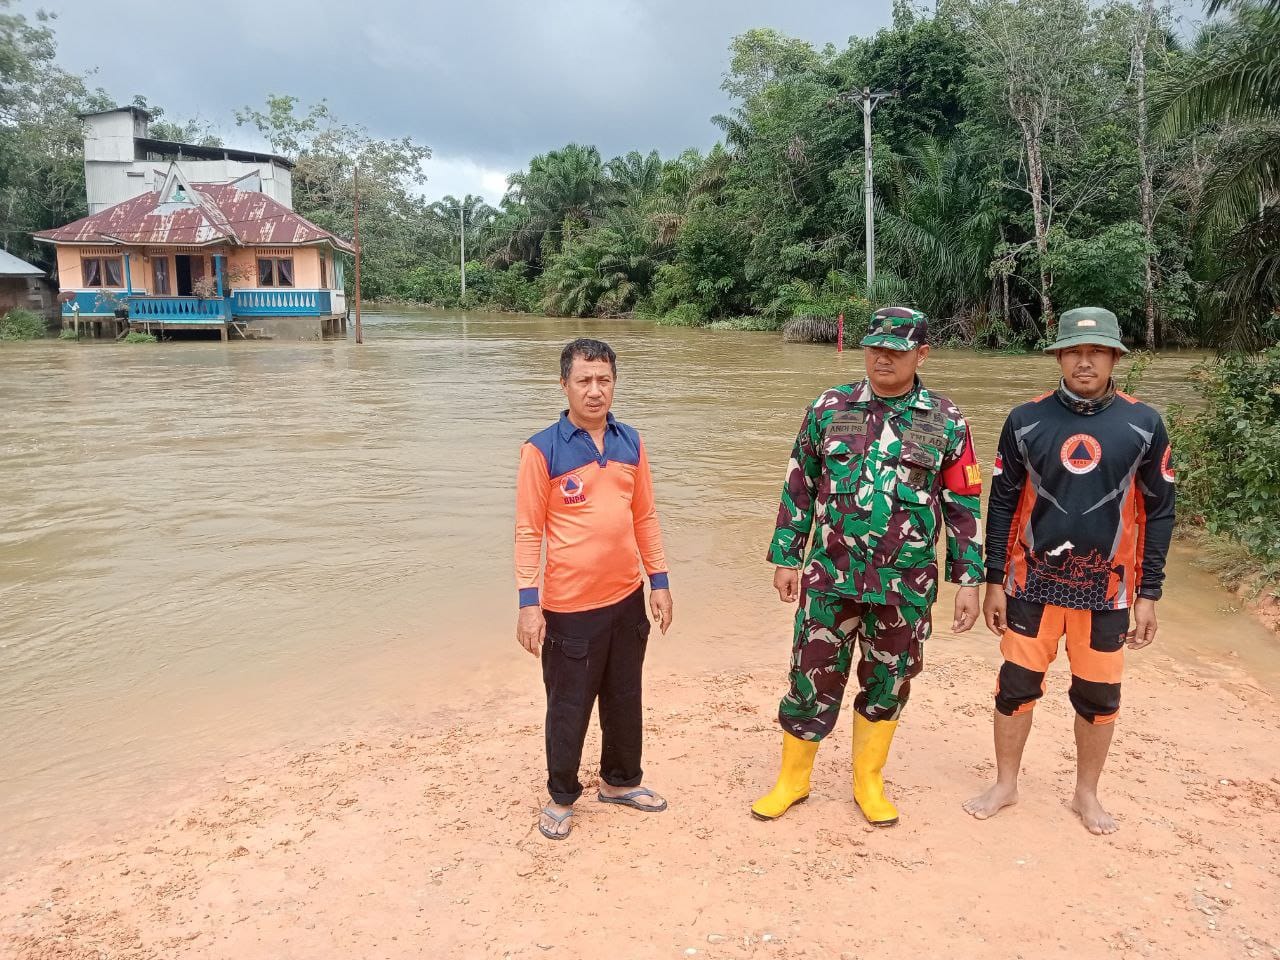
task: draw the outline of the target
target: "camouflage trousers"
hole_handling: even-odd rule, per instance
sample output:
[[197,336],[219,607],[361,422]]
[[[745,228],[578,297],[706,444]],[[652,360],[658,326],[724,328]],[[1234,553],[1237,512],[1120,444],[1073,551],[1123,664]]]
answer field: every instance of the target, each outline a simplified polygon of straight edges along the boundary
[[897,720],[909,696],[911,680],[922,670],[923,643],[931,633],[931,609],[904,605],[875,605],[834,594],[802,591],[796,618],[789,690],[780,702],[779,721],[784,730],[799,739],[819,741],[834,729],[855,656],[859,689],[853,708],[868,720]]

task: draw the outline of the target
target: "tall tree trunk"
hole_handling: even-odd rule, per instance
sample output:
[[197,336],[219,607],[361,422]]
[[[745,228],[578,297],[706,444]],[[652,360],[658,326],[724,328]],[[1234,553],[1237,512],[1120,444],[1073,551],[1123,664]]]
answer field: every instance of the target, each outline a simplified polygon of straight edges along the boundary
[[1156,323],[1155,290],[1156,273],[1153,254],[1154,246],[1154,221],[1155,217],[1151,166],[1148,153],[1148,117],[1145,81],[1146,72],[1145,59],[1148,37],[1154,18],[1154,0],[1145,0],[1135,37],[1133,64],[1136,87],[1137,129],[1137,152],[1140,176],[1140,217],[1148,249],[1144,257],[1145,346],[1154,350],[1156,343]]
[[1038,255],[1038,262],[1042,316],[1046,335],[1051,335],[1056,326],[1052,302],[1049,293],[1050,285],[1046,263],[1047,259],[1047,219],[1045,215],[1043,192],[1043,161],[1039,127],[1029,120],[1020,118],[1018,122],[1022,132],[1028,164],[1028,186],[1031,198],[1035,239]]

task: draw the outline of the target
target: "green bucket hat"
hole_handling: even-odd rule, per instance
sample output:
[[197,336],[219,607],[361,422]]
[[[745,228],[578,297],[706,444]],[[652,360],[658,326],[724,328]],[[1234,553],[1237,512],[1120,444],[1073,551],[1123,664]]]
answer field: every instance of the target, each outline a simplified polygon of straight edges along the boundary
[[1120,327],[1116,315],[1105,308],[1093,307],[1080,307],[1068,311],[1060,315],[1056,341],[1044,349],[1046,353],[1052,353],[1062,349],[1083,345],[1096,345],[1115,348],[1124,353],[1129,352],[1121,340]]
[[901,307],[887,307],[876,311],[872,317],[868,331],[859,344],[864,347],[880,347],[901,351],[910,351],[927,343],[927,318],[923,313],[909,308]]

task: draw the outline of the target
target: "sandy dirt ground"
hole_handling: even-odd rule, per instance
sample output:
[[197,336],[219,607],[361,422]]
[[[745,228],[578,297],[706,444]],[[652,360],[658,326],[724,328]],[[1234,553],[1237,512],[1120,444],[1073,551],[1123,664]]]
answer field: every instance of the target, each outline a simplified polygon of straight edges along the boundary
[[[1026,755],[1021,804],[984,823],[970,819],[959,804],[986,785],[993,772],[989,707],[998,655],[989,635],[935,636],[886,774],[903,822],[888,831],[866,827],[851,799],[848,714],[819,752],[812,799],[775,823],[756,823],[746,810],[775,774],[779,737],[774,718],[784,665],[748,662],[741,671],[682,673],[671,656],[652,658],[648,684],[646,780],[670,797],[670,811],[648,815],[597,803],[589,786],[568,841],[547,842],[534,827],[541,790],[541,691],[530,683],[458,692],[458,700],[303,753],[258,756],[192,787],[192,800],[159,816],[132,820],[116,837],[67,844],[0,880],[0,956],[24,960],[498,957],[736,958],[971,957],[1280,957],[1280,711],[1271,696],[1241,673],[1199,674],[1155,652],[1131,659],[1125,702],[1102,794],[1122,826],[1112,838],[1091,837],[1066,807],[1075,774],[1065,663],[1057,663]],[[593,727],[583,777],[600,741]]]

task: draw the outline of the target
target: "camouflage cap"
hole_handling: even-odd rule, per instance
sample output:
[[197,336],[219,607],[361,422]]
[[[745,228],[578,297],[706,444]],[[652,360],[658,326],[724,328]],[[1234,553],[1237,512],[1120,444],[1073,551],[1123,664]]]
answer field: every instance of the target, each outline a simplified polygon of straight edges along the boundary
[[1045,352],[1052,352],[1080,345],[1098,345],[1117,349],[1123,353],[1128,352],[1121,339],[1121,333],[1118,319],[1114,313],[1104,308],[1094,307],[1080,307],[1065,312],[1059,318],[1056,341],[1045,348]]
[[861,341],[862,347],[879,347],[902,351],[909,351],[927,344],[928,319],[922,312],[904,307],[887,307],[878,310],[873,314],[868,332]]

